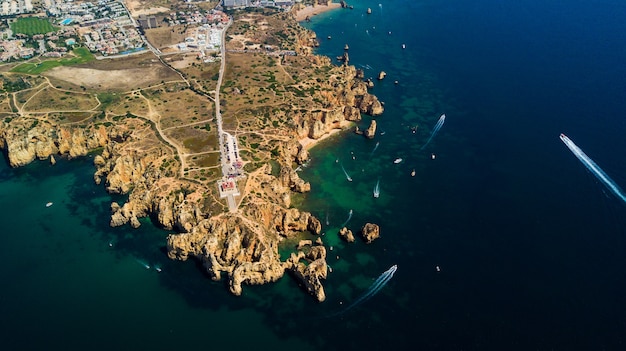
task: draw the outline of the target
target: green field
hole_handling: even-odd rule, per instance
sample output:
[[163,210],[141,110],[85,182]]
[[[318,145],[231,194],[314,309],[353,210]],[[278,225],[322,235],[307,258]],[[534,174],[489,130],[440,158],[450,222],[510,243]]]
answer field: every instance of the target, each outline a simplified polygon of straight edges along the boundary
[[70,66],[89,62],[95,59],[88,49],[83,47],[79,47],[74,49],[72,52],[77,56],[75,57],[65,58],[45,61],[40,63],[24,63],[17,66],[10,71],[12,72],[23,73],[36,75],[58,66]]
[[34,17],[30,17],[26,18],[18,18],[15,22],[11,23],[11,30],[15,33],[22,33],[31,36],[37,34],[43,34],[56,31],[57,27],[52,26],[52,24],[47,20]]

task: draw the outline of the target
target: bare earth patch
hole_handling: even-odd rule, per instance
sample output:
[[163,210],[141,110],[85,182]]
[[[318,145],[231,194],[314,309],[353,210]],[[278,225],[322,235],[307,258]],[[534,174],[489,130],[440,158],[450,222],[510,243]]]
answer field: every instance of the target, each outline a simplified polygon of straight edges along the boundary
[[145,1],[135,0],[126,0],[125,2],[129,11],[130,11],[132,17],[136,18],[141,15],[148,15],[160,13],[165,12],[169,12],[170,8],[168,7],[158,6],[158,4],[153,4],[149,2]]
[[138,69],[110,70],[100,70],[87,68],[65,67],[56,67],[45,74],[57,79],[68,81],[76,85],[83,86],[89,88],[96,88],[108,90],[113,90],[124,91],[147,86],[160,82],[163,79],[158,70]]

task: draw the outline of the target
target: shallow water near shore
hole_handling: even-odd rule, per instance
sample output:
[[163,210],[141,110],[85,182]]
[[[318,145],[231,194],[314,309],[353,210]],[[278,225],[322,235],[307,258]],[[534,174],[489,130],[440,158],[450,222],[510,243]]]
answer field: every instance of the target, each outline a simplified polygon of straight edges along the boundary
[[[265,318],[255,307],[259,299],[250,294],[243,298],[232,297],[223,282],[213,282],[202,274],[200,269],[190,262],[182,263],[169,260],[165,253],[165,238],[168,233],[143,220],[140,228],[110,228],[108,224],[110,202],[124,200],[106,194],[103,188],[92,183],[94,169],[90,156],[69,161],[60,159],[54,167],[44,162],[37,162],[19,169],[10,169],[4,157],[0,162],[0,205],[3,225],[0,249],[0,278],[4,283],[0,293],[0,332],[6,345],[25,350],[58,349],[78,350],[133,349],[173,349],[183,344],[202,345],[214,338],[231,340],[227,344],[248,348],[264,345],[278,345],[279,349],[307,347],[290,336],[279,338],[265,322]],[[243,320],[252,329],[245,332],[250,338],[240,338]]]
[[[243,297],[230,296],[224,282],[210,281],[193,262],[168,261],[164,249],[166,232],[143,220],[140,229],[108,227],[110,202],[124,199],[107,195],[103,187],[94,185],[91,157],[59,162],[54,167],[40,161],[19,169],[9,169],[5,159],[0,160],[0,199],[3,243],[0,247],[0,336],[15,349],[171,349],[176,347],[361,350],[376,349],[469,350],[623,350],[626,319],[621,311],[626,303],[626,206],[604,189],[559,140],[559,133],[566,133],[620,185],[626,188],[625,141],[625,69],[626,3],[608,0],[602,7],[583,1],[570,2],[566,8],[539,1],[501,2],[451,0],[386,3],[359,1],[353,10],[338,10],[318,15],[306,26],[317,31],[321,44],[318,52],[334,59],[348,43],[351,62],[374,78],[383,69],[388,76],[371,91],[385,102],[386,112],[377,118],[379,135],[372,141],[348,132],[325,141],[311,151],[312,161],[299,175],[312,184],[312,192],[301,198],[302,206],[321,219],[332,272],[325,283],[327,301],[320,304],[304,293],[288,275],[275,284],[244,288]],[[342,242],[335,234],[352,209],[353,215],[347,226],[357,233],[366,221],[381,225],[381,238],[371,244]],[[345,314],[340,311],[365,293],[377,277],[395,263],[399,266],[394,278],[375,295]],[[420,150],[442,112],[448,116],[444,125],[425,150]],[[371,194],[380,179],[380,198]],[[340,163],[354,180],[347,182]],[[366,115],[360,127],[370,125]]]

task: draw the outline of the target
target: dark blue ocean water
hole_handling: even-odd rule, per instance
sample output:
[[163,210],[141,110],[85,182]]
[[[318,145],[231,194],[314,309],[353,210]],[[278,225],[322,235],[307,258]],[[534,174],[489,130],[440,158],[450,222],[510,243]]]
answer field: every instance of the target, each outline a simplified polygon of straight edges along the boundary
[[[168,261],[164,251],[166,233],[145,221],[140,229],[108,227],[109,204],[116,199],[92,183],[93,168],[90,157],[60,162],[53,167],[42,161],[14,171],[0,160],[0,202],[2,223],[0,253],[0,337],[12,349],[168,349],[184,347],[291,350],[295,349],[528,350],[623,350],[625,345],[626,316],[626,207],[589,173],[557,137],[565,132],[621,186],[626,187],[624,124],[626,105],[626,3],[619,1],[440,1],[351,2],[355,10],[339,10],[316,16],[309,25],[320,37],[319,53],[335,58],[349,44],[351,62],[374,78],[381,69],[389,75],[371,91],[385,102],[386,112],[377,119],[380,134],[372,141],[348,132],[330,139],[312,151],[313,162],[300,175],[312,183],[313,192],[297,200],[324,222],[324,241],[333,247],[328,260],[333,270],[326,282],[327,302],[315,303],[287,276],[276,284],[245,288],[243,297],[231,297],[223,282],[209,281],[194,263]],[[356,232],[367,221],[381,226],[381,238],[373,243],[344,243],[335,236],[351,209],[354,215],[346,225]],[[397,263],[396,276],[373,297],[343,314],[341,309],[358,299],[382,272]],[[429,145],[420,151],[440,115],[445,112],[447,121]],[[372,190],[380,180],[381,197],[373,199]],[[347,183],[339,162],[354,180]]]

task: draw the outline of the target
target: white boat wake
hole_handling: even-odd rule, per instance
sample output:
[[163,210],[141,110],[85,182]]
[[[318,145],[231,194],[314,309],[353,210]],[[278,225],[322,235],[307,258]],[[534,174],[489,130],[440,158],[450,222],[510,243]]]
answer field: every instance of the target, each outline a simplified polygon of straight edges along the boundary
[[386,271],[382,273],[364,294],[343,310],[333,315],[334,316],[340,315],[363,303],[378,293],[393,277],[397,269],[397,265],[393,265]]
[[351,208],[349,211],[349,215],[347,219],[341,226],[341,228],[344,228],[351,219],[353,214],[353,210]]
[[352,179],[343,166],[344,165],[340,165],[345,175],[346,179],[350,182],[352,182]]
[[378,198],[380,194],[380,188],[379,186],[380,180],[378,180],[375,187],[374,186],[373,194],[374,198]]
[[371,150],[370,156],[372,156],[379,146],[380,143],[378,142],[376,142],[375,146],[372,151]]
[[439,119],[432,131],[430,136],[427,141],[420,149],[421,150],[422,150],[430,143],[433,138],[441,128],[443,125],[445,121],[445,114],[442,114]]
[[144,261],[137,258],[135,259],[137,263],[138,263],[146,269],[150,269],[152,267],[149,264]]
[[590,172],[606,186],[610,190],[619,198],[626,203],[626,195],[624,195],[623,190],[589,157],[571,140],[564,134],[560,134],[560,138],[569,149]]

